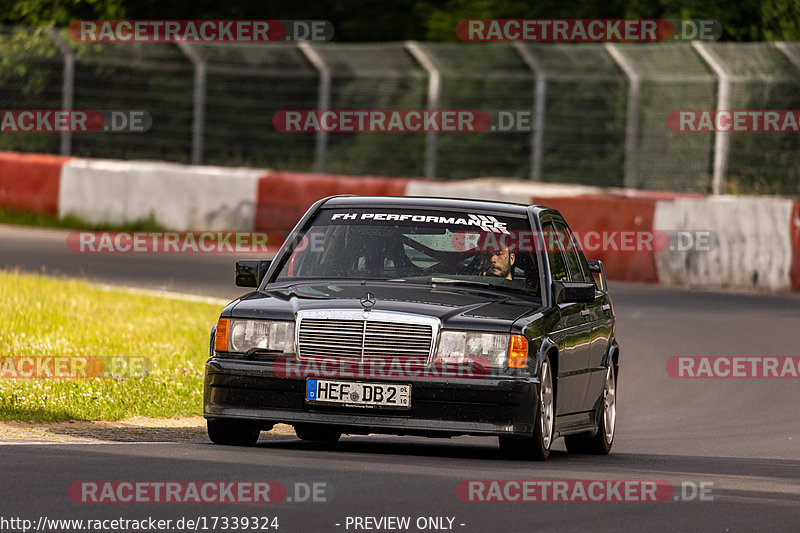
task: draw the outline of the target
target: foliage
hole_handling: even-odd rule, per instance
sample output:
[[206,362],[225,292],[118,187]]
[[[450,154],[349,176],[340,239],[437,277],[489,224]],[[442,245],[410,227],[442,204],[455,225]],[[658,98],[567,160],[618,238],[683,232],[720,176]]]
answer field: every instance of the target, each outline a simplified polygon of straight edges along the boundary
[[89,19],[264,19],[322,19],[331,21],[336,29],[336,40],[354,42],[396,41],[411,39],[445,42],[457,40],[454,29],[459,20],[470,18],[689,18],[718,20],[724,28],[724,39],[734,41],[780,40],[796,40],[800,35],[800,4],[795,0],[749,0],[733,3],[722,0],[625,0],[567,2],[556,0],[529,2],[522,0],[395,0],[391,1],[357,0],[319,0],[303,3],[292,3],[273,0],[258,2],[219,2],[215,0],[180,0],[168,2],[155,2],[151,0],[6,0],[7,6],[0,13],[0,24],[41,25],[67,26],[72,20]]

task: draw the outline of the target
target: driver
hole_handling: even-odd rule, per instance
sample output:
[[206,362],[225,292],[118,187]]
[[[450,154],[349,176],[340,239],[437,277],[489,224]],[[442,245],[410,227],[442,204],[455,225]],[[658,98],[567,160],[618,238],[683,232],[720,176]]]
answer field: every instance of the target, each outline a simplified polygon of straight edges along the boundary
[[483,259],[483,270],[482,275],[499,277],[511,280],[513,279],[512,275],[513,267],[515,262],[516,254],[507,249],[485,252]]

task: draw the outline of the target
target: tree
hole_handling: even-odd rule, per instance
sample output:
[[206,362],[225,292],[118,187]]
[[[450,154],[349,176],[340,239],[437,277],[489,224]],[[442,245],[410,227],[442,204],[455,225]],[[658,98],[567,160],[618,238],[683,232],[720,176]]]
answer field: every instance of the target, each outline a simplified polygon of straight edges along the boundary
[[0,12],[0,24],[67,26],[72,20],[89,19],[264,19],[328,19],[335,27],[335,40],[349,42],[403,41],[408,39],[444,42],[458,40],[454,29],[461,19],[480,18],[688,18],[717,20],[723,27],[723,41],[795,40],[800,39],[800,0],[747,0],[731,3],[726,0],[623,0],[568,2],[561,0],[539,0],[535,3],[524,0],[318,0],[304,3],[267,0],[258,3],[210,0],[175,0],[168,2],[152,0],[3,0],[4,5]]

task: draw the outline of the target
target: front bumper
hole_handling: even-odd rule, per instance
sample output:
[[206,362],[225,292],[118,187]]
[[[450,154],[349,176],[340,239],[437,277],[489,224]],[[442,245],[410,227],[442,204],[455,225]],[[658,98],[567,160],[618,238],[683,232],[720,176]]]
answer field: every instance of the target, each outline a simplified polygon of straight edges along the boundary
[[270,361],[254,361],[213,357],[206,362],[204,385],[204,417],[211,419],[237,418],[264,422],[265,426],[276,423],[295,424],[322,424],[336,427],[344,433],[381,433],[401,435],[449,436],[462,435],[505,435],[530,436],[533,432],[539,384],[537,378],[524,376],[494,376],[467,378],[426,377],[413,379],[391,378],[348,379],[334,378],[343,381],[362,381],[412,384],[411,409],[396,410],[308,404],[305,400],[306,380],[281,377],[274,372]]

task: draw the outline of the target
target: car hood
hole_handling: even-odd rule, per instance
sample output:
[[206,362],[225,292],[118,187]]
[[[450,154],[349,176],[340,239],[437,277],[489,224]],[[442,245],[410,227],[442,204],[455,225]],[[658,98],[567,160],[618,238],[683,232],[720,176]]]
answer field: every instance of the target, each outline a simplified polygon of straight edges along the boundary
[[316,282],[295,285],[283,288],[270,288],[266,291],[250,293],[228,307],[224,313],[234,317],[283,320],[292,319],[297,311],[331,309],[364,310],[361,300],[368,292],[375,296],[375,303],[371,310],[408,313],[435,317],[440,319],[444,328],[455,329],[477,329],[489,331],[508,332],[514,320],[541,309],[541,303],[538,299],[527,298],[492,290],[474,289],[470,287],[453,287],[418,285],[398,282],[388,283],[373,282],[331,283]]

